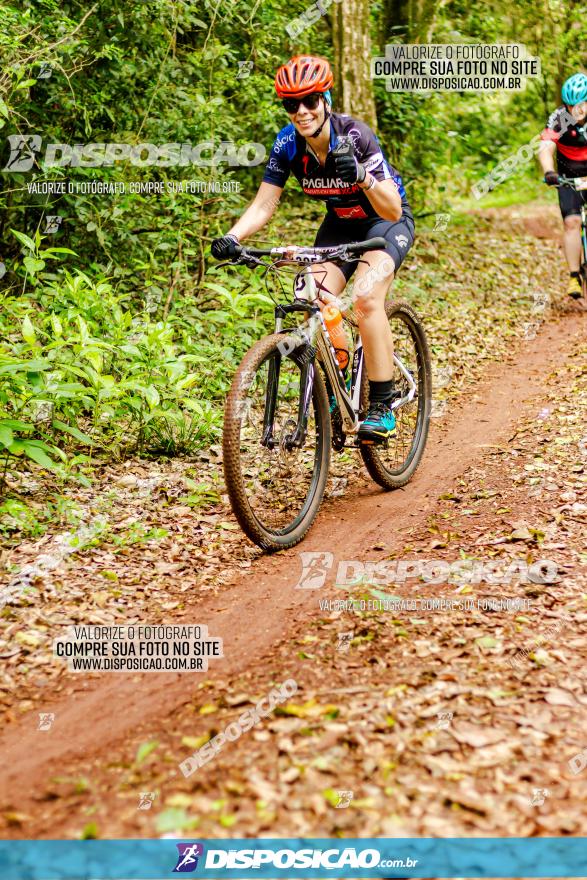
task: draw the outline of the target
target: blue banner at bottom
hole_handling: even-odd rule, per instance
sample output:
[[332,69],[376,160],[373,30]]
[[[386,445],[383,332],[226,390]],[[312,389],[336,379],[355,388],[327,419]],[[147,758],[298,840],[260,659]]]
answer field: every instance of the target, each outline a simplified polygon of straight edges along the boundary
[[469,838],[465,839],[401,838],[320,839],[316,838],[274,838],[197,840],[186,838],[158,840],[18,841],[0,841],[0,880],[164,880],[182,875],[205,878],[363,878],[525,878],[587,877],[587,838]]

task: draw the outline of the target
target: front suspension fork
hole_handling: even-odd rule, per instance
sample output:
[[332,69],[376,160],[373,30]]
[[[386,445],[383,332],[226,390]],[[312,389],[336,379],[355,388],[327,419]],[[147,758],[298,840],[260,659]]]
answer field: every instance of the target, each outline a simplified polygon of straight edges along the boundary
[[[306,440],[310,405],[312,396],[315,372],[315,348],[310,345],[302,351],[302,363],[300,373],[298,403],[297,422],[294,431],[285,436],[284,441],[286,449],[301,448]],[[279,442],[274,435],[274,427],[282,354],[276,353],[272,358],[269,365],[264,414],[263,433],[261,444],[272,450]]]
[[[307,334],[303,334],[293,350],[299,349],[301,362],[298,403],[297,423],[293,432],[285,435],[284,444],[286,449],[301,448],[305,442],[315,374],[315,361],[316,349],[314,345],[315,329],[309,339]],[[269,364],[261,445],[272,450],[280,441],[274,437],[274,426],[281,364],[283,353],[277,349]],[[306,302],[297,302],[286,306],[280,305],[275,308],[276,332],[281,332],[282,319],[287,313],[297,311],[312,312],[319,311],[318,307]],[[294,336],[296,331],[286,331]],[[286,355],[292,353],[287,350]]]
[[267,386],[265,396],[265,402],[263,424],[263,433],[261,445],[270,449],[274,448],[278,441],[273,436],[274,423],[281,362],[281,354],[277,351],[269,363]]

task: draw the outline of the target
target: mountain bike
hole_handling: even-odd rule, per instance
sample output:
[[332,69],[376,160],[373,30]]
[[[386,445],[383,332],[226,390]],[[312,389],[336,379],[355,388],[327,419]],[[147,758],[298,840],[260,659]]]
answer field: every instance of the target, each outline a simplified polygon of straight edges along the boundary
[[[291,547],[303,539],[315,519],[325,491],[331,449],[358,448],[370,476],[387,491],[407,485],[421,461],[428,434],[432,392],[430,355],[424,328],[411,306],[402,300],[386,303],[386,313],[394,338],[395,397],[392,404],[396,420],[396,436],[380,445],[367,445],[358,441],[357,432],[368,409],[369,386],[357,320],[350,305],[342,315],[351,338],[352,365],[349,390],[339,366],[318,301],[317,263],[357,261],[368,251],[384,249],[385,239],[375,238],[362,242],[326,247],[274,247],[266,249],[240,247],[233,263],[251,267],[262,267],[267,289],[275,303],[275,331],[253,345],[237,368],[225,406],[223,438],[223,463],[226,486],[234,514],[247,537],[268,552]],[[283,272],[294,274],[291,302],[277,302],[268,280],[280,279]],[[327,388],[337,401],[331,413]]]
[[[583,305],[587,305],[587,205],[584,201],[581,207],[581,255],[580,276],[583,296],[581,301]],[[559,174],[559,185],[567,186],[579,192],[587,190],[587,177],[583,177],[569,178]],[[587,195],[582,198],[587,198]]]

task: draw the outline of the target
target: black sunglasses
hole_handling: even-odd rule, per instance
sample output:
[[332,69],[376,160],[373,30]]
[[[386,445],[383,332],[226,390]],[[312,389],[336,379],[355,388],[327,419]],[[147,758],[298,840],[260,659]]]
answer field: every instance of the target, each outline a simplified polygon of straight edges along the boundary
[[301,98],[286,98],[282,100],[282,104],[287,113],[292,114],[297,113],[300,105],[303,104],[308,110],[315,110],[318,106],[321,97],[323,97],[322,93],[312,93]]

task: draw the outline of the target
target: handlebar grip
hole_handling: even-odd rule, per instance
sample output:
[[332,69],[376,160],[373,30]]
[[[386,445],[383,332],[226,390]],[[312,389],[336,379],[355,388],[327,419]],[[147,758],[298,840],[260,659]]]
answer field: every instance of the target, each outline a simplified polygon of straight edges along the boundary
[[384,250],[387,245],[387,241],[382,237],[377,237],[361,242],[352,243],[348,245],[348,251],[351,253],[359,253],[376,250]]
[[[247,247],[246,250],[247,255],[250,255],[255,257],[268,256],[272,256],[272,248],[267,248],[261,249],[259,248]],[[239,254],[246,249],[242,246],[240,246]]]

